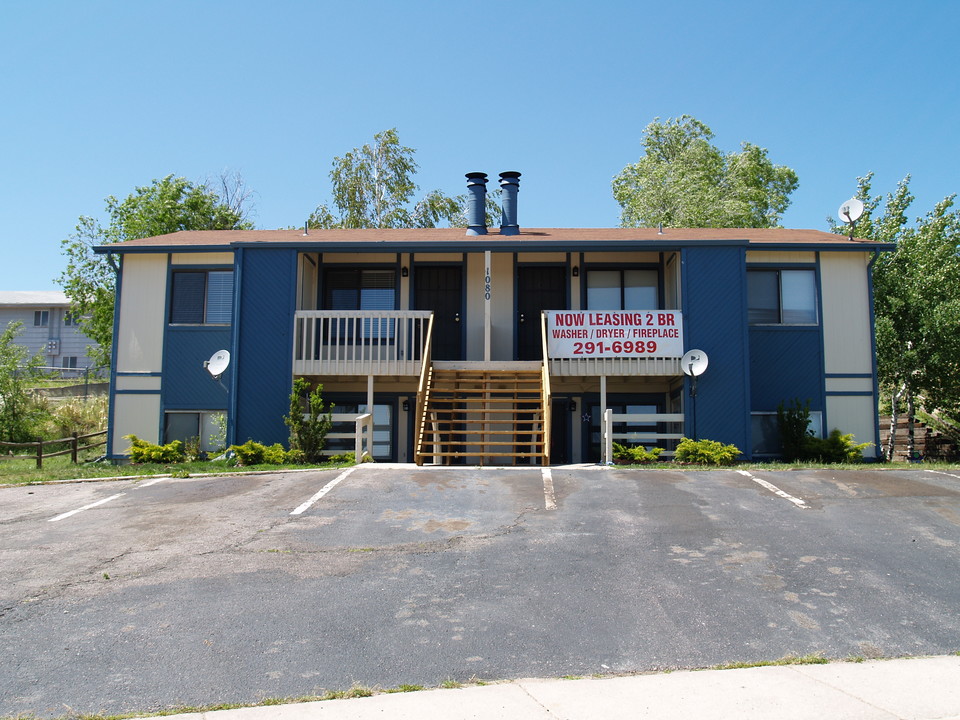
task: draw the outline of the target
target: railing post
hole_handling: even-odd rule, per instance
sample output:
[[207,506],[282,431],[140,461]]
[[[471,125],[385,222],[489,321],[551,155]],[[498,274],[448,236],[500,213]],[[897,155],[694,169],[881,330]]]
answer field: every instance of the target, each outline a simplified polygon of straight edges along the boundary
[[78,434],[75,430],[72,434],[71,449],[71,461],[74,465],[78,463]]
[[38,438],[37,443],[37,469],[42,469],[43,455],[43,443],[42,439]]
[[603,417],[601,437],[602,447],[602,455],[601,460],[603,464],[607,465],[612,464],[613,443],[612,438],[612,409],[605,409]]

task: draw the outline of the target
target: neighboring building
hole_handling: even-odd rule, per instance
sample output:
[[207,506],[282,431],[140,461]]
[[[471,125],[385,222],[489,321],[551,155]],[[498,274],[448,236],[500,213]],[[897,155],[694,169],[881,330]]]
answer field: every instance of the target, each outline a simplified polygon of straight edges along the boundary
[[77,372],[78,376],[92,364],[86,350],[95,343],[81,332],[74,317],[70,314],[70,303],[62,291],[0,291],[0,328],[5,330],[11,322],[20,321],[23,326],[16,342],[26,347],[31,358],[41,353],[45,367]]
[[[775,412],[780,402],[809,401],[816,431],[854,433],[858,441],[879,442],[870,265],[886,245],[810,230],[766,229],[519,229],[516,210],[519,173],[503,173],[504,220],[499,230],[483,227],[486,176],[470,173],[469,229],[213,231],[182,232],[96,248],[120,257],[109,441],[110,457],[124,457],[129,433],[156,442],[199,435],[208,443],[220,414],[227,413],[227,442],[285,442],[289,394],[294,377],[308,377],[341,412],[374,411],[376,458],[409,462],[529,463],[590,462],[600,459],[600,423],[604,410],[640,416],[617,422],[613,431],[629,440],[671,449],[682,434],[736,444],[749,459],[777,455]],[[698,381],[696,398],[679,361],[685,350],[705,350],[710,364]],[[218,350],[229,350],[233,361],[219,379],[211,377],[204,365]],[[545,364],[542,326],[550,338]]]

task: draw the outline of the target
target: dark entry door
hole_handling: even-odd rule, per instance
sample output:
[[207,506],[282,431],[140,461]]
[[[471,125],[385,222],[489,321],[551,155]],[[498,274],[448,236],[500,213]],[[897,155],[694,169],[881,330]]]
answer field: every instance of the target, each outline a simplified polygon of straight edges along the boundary
[[517,343],[516,360],[542,360],[541,324],[540,319],[541,310],[567,310],[567,272],[564,266],[521,266],[517,266]]
[[572,457],[570,444],[572,431],[572,422],[571,401],[566,398],[553,398],[551,410],[551,464],[555,465],[568,464],[572,462]]
[[434,311],[432,346],[432,356],[434,360],[463,360],[463,328],[464,324],[463,311],[463,275],[461,266],[421,266],[414,267],[414,299],[415,309]]

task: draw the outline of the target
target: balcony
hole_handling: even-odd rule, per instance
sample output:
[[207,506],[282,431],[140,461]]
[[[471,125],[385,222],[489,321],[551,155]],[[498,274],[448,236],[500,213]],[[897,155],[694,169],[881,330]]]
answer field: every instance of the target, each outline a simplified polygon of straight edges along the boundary
[[420,376],[424,348],[429,333],[432,311],[329,311],[311,310],[295,312],[293,373],[300,376],[309,375]]

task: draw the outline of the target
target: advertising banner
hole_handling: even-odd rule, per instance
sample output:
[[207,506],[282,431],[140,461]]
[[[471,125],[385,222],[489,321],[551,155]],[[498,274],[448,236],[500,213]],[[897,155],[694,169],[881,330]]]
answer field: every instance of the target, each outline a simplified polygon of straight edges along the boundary
[[683,351],[682,315],[680,311],[658,310],[599,311],[546,311],[546,329],[548,336],[548,353],[551,358],[617,357],[682,357]]

